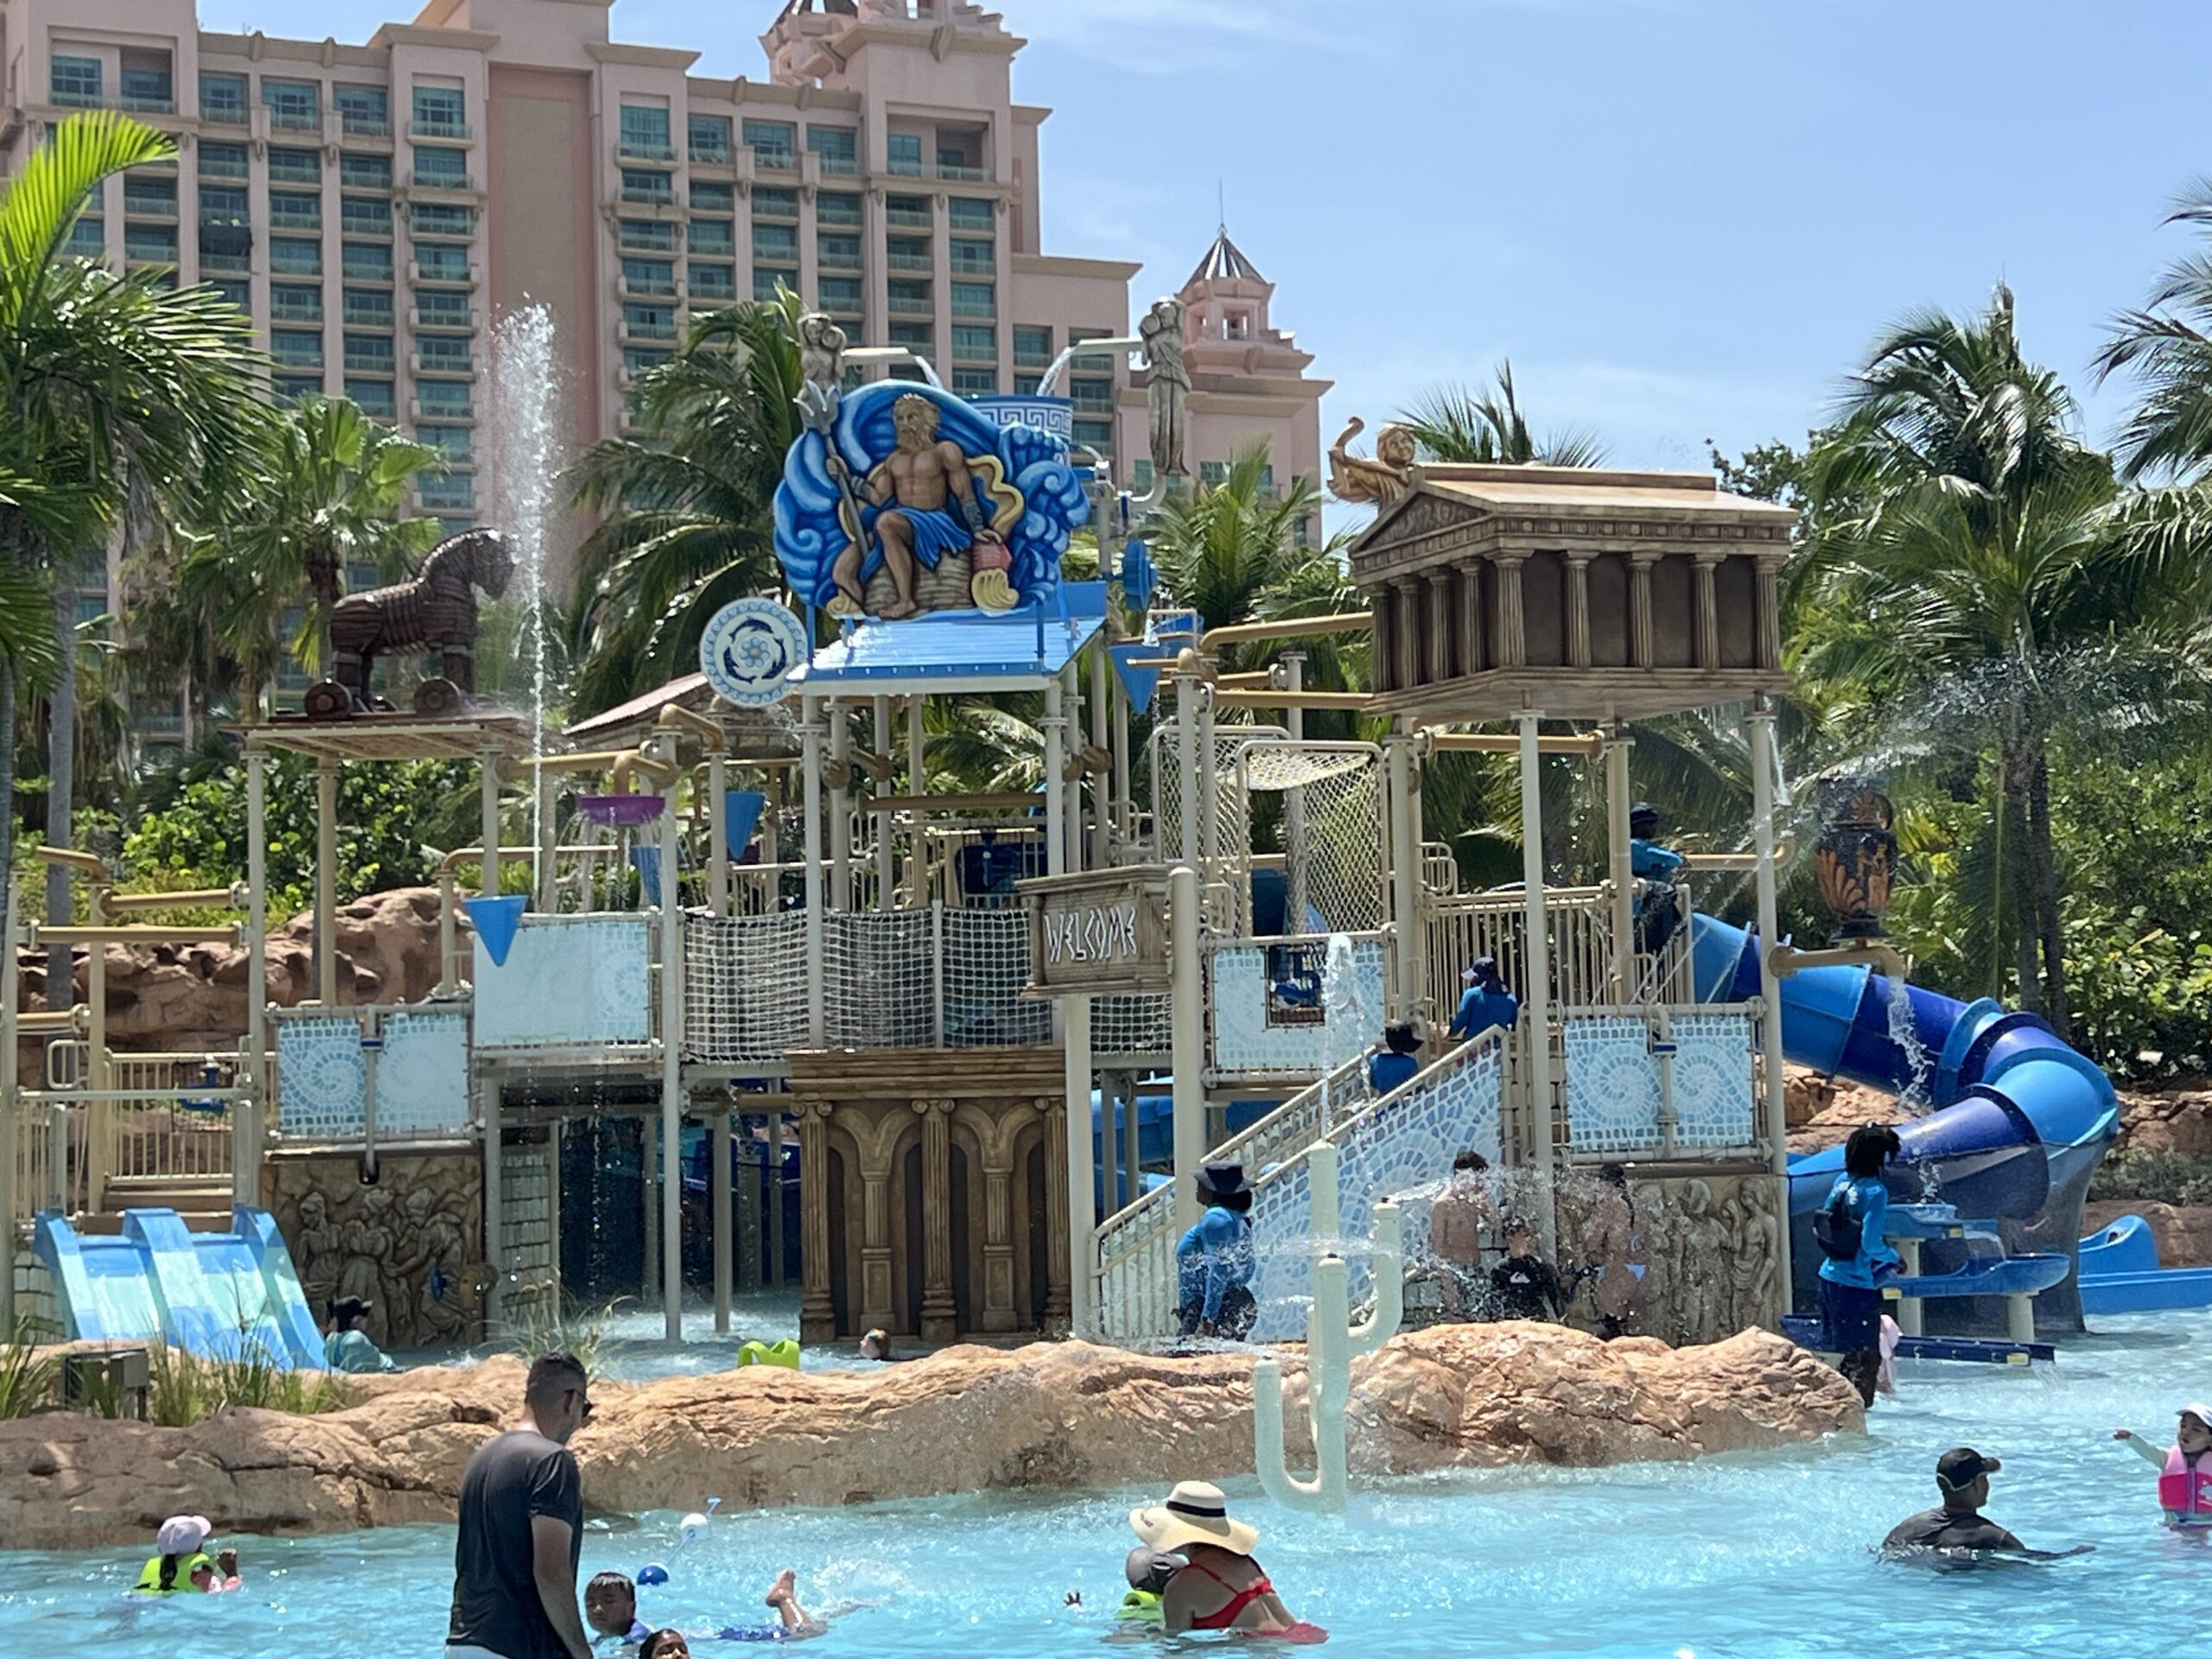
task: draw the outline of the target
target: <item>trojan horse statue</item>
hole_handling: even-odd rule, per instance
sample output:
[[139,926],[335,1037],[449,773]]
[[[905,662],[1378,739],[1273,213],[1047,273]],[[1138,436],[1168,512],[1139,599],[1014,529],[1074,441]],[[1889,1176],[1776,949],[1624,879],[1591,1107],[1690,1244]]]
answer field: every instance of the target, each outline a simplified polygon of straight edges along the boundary
[[346,596],[333,607],[329,628],[334,678],[309,688],[305,711],[313,718],[336,718],[370,706],[373,666],[378,655],[395,652],[438,654],[442,673],[418,685],[414,699],[415,713],[433,715],[455,713],[474,687],[474,653],[478,622],[477,588],[495,598],[505,594],[513,562],[497,531],[476,528],[450,537],[432,549],[417,575],[404,582]]

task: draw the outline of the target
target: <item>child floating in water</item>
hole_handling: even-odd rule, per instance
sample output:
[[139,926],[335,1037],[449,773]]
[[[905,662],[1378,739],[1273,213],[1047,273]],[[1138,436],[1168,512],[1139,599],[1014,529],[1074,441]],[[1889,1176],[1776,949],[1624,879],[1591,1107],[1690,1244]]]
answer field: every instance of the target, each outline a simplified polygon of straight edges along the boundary
[[2159,1468],[2158,1498],[2169,1525],[2183,1528],[2212,1528],[2212,1407],[2192,1402],[2179,1412],[2175,1443],[2166,1448],[2157,1447],[2154,1441],[2125,1428],[2115,1430],[2113,1438],[2128,1445],[2137,1454]]
[[235,1550],[225,1549],[218,1561],[203,1552],[213,1527],[205,1516],[181,1516],[168,1518],[156,1531],[156,1553],[147,1560],[133,1591],[153,1594],[190,1592],[217,1593],[238,1588]]
[[[688,1639],[675,1629],[652,1630],[638,1618],[635,1585],[628,1577],[617,1572],[598,1573],[586,1586],[583,1605],[586,1622],[598,1637],[639,1648],[639,1659],[667,1659],[689,1654]],[[723,1628],[714,1639],[723,1641],[758,1641],[817,1635],[827,1626],[810,1614],[797,1600],[794,1571],[785,1568],[772,1583],[764,1600],[779,1614],[779,1624]]]

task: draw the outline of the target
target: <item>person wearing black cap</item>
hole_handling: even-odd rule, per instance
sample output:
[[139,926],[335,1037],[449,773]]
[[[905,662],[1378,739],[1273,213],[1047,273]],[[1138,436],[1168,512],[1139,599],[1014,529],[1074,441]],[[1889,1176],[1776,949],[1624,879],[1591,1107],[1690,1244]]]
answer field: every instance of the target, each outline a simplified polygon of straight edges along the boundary
[[327,1304],[327,1327],[325,1336],[325,1363],[327,1370],[356,1373],[392,1372],[400,1369],[391,1358],[381,1351],[363,1327],[374,1306],[368,1299],[346,1295]]
[[1985,1518],[1979,1511],[1989,1497],[1988,1475],[2001,1469],[2001,1462],[1967,1446],[1947,1451],[1936,1462],[1936,1480],[1942,1505],[1912,1516],[1892,1529],[1884,1541],[1883,1549],[1999,1550],[2024,1551],[2028,1548],[2008,1530]]
[[1633,903],[1636,950],[1649,955],[1662,950],[1681,927],[1681,905],[1673,883],[1686,858],[1659,842],[1659,813],[1649,802],[1638,802],[1630,810],[1630,871],[1636,885]]
[[1255,1271],[1249,1212],[1253,1195],[1242,1165],[1231,1162],[1205,1165],[1196,1178],[1198,1198],[1207,1206],[1199,1221],[1183,1236],[1177,1247],[1179,1315],[1181,1334],[1243,1340],[1256,1319],[1256,1301],[1249,1287]]

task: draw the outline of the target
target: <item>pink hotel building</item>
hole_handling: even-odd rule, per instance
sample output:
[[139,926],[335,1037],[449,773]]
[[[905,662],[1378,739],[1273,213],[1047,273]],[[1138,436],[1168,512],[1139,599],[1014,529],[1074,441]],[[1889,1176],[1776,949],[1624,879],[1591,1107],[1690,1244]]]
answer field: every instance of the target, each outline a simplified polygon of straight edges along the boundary
[[[763,35],[767,79],[695,76],[696,53],[612,40],[609,0],[432,0],[413,22],[386,23],[364,45],[202,31],[192,0],[0,0],[0,167],[11,172],[54,123],[82,107],[122,107],[179,137],[179,165],[118,178],[78,228],[79,251],[218,284],[252,315],[275,360],[277,393],[340,392],[445,453],[452,470],[421,486],[420,507],[459,525],[497,513],[483,431],[489,324],[529,301],[555,312],[575,443],[623,430],[627,379],[671,352],[688,315],[787,286],[841,320],[855,344],[909,346],[960,393],[1027,391],[1065,345],[1129,332],[1134,264],[1042,251],[1039,131],[1049,111],[1012,101],[1012,62],[1023,44],[995,15],[959,0],[787,0]],[[1243,444],[1268,437],[1278,474],[1319,476],[1319,381],[1306,375],[1312,359],[1268,321],[1272,288],[1223,233],[1186,282],[1191,461],[1211,475]],[[1148,485],[1142,377],[1116,359],[1077,359],[1069,383],[1080,438],[1116,456],[1123,482]],[[88,611],[110,598],[88,583]]]

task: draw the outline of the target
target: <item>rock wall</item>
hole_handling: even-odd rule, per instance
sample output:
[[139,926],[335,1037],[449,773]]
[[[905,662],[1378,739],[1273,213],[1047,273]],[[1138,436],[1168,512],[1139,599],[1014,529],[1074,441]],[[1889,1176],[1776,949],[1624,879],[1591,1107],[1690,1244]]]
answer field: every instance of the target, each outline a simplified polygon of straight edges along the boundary
[[2152,1089],[2121,1090],[2121,1127],[2114,1150],[2200,1156],[2212,1155],[2212,1089],[2201,1078]]
[[[709,1491],[740,1507],[824,1506],[967,1491],[1168,1485],[1177,1479],[1249,1476],[1254,1465],[1249,1357],[1237,1353],[1173,1359],[1066,1342],[1005,1351],[967,1345],[864,1374],[758,1368],[593,1389],[601,1410],[576,1440],[588,1503],[597,1512],[691,1508]],[[476,1367],[354,1380],[358,1405],[316,1418],[233,1410],[187,1431],[58,1414],[0,1423],[0,1504],[11,1548],[47,1548],[142,1543],[167,1514],[206,1513],[223,1533],[323,1531],[449,1519],[467,1456],[517,1410],[522,1367],[505,1358]],[[1605,1343],[1560,1326],[1513,1324],[1444,1326],[1402,1336],[1355,1367],[1353,1469],[1365,1478],[1532,1463],[1589,1466],[1781,1446],[1864,1427],[1857,1397],[1836,1373],[1779,1336],[1752,1330],[1710,1346],[1675,1351],[1644,1338]],[[1302,1444],[1304,1377],[1293,1365],[1287,1391],[1290,1444]]]

